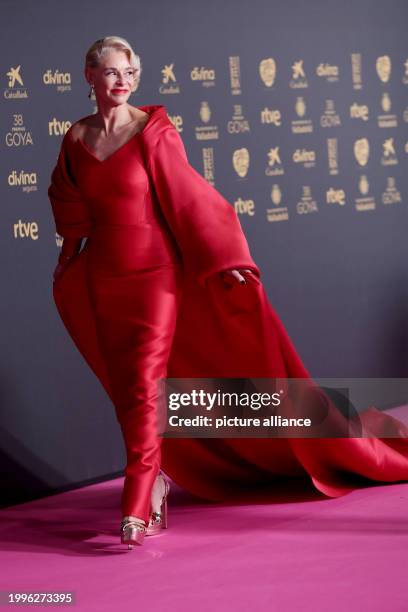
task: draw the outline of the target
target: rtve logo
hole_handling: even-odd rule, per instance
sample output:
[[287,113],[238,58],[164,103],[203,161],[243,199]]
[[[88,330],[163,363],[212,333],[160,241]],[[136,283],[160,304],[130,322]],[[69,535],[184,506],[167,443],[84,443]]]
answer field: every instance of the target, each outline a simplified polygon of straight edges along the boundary
[[13,224],[14,236],[15,239],[22,238],[30,238],[33,240],[38,240],[38,224],[35,222],[24,222],[20,219],[15,223]]
[[72,125],[70,121],[60,121],[55,117],[48,122],[48,130],[50,136],[63,136],[67,132],[71,125]]

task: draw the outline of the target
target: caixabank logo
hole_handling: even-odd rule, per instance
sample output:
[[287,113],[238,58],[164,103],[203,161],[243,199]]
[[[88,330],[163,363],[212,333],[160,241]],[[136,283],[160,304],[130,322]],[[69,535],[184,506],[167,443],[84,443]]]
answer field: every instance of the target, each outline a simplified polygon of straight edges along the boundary
[[298,60],[294,61],[291,67],[292,71],[292,75],[289,83],[289,87],[293,89],[301,89],[309,87],[304,66],[304,62],[303,58]]
[[264,172],[266,176],[278,176],[284,174],[284,168],[281,157],[280,152],[280,145],[278,145],[269,148],[266,154],[267,156],[267,165]]
[[27,99],[29,96],[28,91],[24,84],[22,74],[22,70],[21,65],[10,67],[6,74],[7,78],[7,82],[3,94],[4,99],[13,101],[21,99]]
[[170,63],[165,65],[161,70],[162,78],[161,82],[159,86],[159,94],[179,94],[181,90],[176,78],[174,67],[174,63]]

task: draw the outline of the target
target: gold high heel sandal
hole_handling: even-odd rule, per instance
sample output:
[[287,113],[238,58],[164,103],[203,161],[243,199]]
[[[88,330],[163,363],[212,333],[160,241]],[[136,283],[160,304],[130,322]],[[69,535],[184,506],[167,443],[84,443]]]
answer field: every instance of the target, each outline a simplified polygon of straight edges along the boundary
[[160,508],[160,512],[153,512],[151,513],[148,525],[146,529],[146,536],[151,536],[159,534],[162,529],[168,528],[168,512],[167,497],[170,490],[170,484],[163,474],[160,470],[159,474],[164,481],[165,485],[165,492],[163,496]]
[[141,523],[137,517],[130,516],[126,516],[122,519],[120,528],[121,536],[121,544],[128,544],[128,549],[132,549],[134,544],[138,545],[142,545],[147,530],[146,525]]

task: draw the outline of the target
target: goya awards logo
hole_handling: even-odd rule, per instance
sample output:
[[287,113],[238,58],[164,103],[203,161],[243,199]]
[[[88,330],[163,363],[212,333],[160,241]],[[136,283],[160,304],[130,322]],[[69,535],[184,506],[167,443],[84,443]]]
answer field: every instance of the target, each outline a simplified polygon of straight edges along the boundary
[[321,78],[323,78],[328,82],[335,82],[339,80],[339,66],[326,63],[320,63],[316,68],[316,75]]
[[229,59],[230,88],[232,95],[240,95],[242,92],[241,83],[240,56],[230,56]]
[[265,170],[265,176],[278,176],[284,174],[284,168],[281,159],[280,155],[279,146],[269,148],[267,155],[268,159],[267,166]]
[[382,143],[383,149],[381,160],[381,164],[384,166],[389,166],[398,164],[398,160],[396,154],[394,143],[394,138],[390,137]]
[[378,127],[383,128],[388,128],[397,127],[398,122],[396,113],[390,113],[392,104],[390,95],[386,92],[383,92],[381,100],[381,105],[383,113],[379,114],[377,119],[378,123]]
[[10,70],[5,74],[8,78],[7,85],[4,91],[4,98],[13,100],[20,99],[28,99],[28,93],[27,89],[24,85],[22,76],[21,75],[21,64],[16,67],[10,67]]
[[270,195],[272,203],[274,204],[274,208],[268,208],[266,211],[267,221],[270,222],[288,221],[289,217],[289,214],[287,206],[282,206],[282,194],[280,186],[277,184],[273,184],[272,186]]
[[323,113],[320,118],[320,124],[322,128],[335,128],[341,126],[341,120],[339,115],[335,108],[335,104],[334,100],[330,99],[325,99],[325,107]]
[[43,83],[47,86],[55,87],[58,92],[63,93],[67,91],[71,91],[71,72],[61,72],[57,69],[53,71],[50,68],[43,73]]
[[212,112],[208,101],[202,101],[200,107],[199,114],[202,124],[195,127],[195,136],[198,141],[217,140],[219,139],[219,129],[217,125],[210,123],[211,119]]
[[308,87],[308,83],[303,65],[303,60],[296,60],[292,65],[292,76],[289,85],[292,89],[306,88]]
[[272,58],[267,58],[262,60],[259,64],[259,75],[265,86],[265,87],[270,89],[275,83],[276,77],[276,61]]
[[173,63],[164,66],[164,67],[161,71],[162,75],[162,79],[161,83],[159,87],[159,93],[164,94],[180,94],[180,87],[176,80],[176,77],[174,71],[174,63]]
[[250,132],[250,128],[249,121],[244,117],[241,105],[237,104],[234,106],[232,119],[229,120],[227,124],[227,129],[228,133],[233,134],[241,134]]
[[8,132],[6,132],[5,142],[7,147],[13,147],[18,148],[27,146],[31,146],[34,144],[31,130],[30,130],[25,126],[23,116],[22,114],[13,114],[13,122],[11,127]]
[[304,98],[300,96],[296,98],[295,107],[295,111],[299,119],[291,120],[291,128],[293,133],[298,134],[313,133],[313,125],[312,120],[306,117],[306,104]]
[[250,162],[250,155],[248,149],[244,147],[237,149],[233,152],[232,161],[233,167],[235,171],[240,178],[245,178],[248,173]]
[[387,177],[387,183],[385,191],[382,194],[382,200],[383,204],[387,205],[399,203],[402,201],[401,195],[400,191],[396,188],[396,181],[394,177]]
[[280,109],[270,109],[266,107],[261,111],[261,124],[272,125],[279,127],[282,125],[282,117]]
[[301,215],[305,214],[318,213],[318,208],[316,200],[313,198],[312,193],[311,187],[308,185],[304,185],[302,188],[302,192],[301,197],[296,206],[297,213]]
[[192,81],[199,82],[204,87],[210,87],[215,86],[215,70],[210,68],[200,67],[200,68],[196,66],[192,69],[190,73],[190,77]]
[[379,78],[383,83],[387,83],[390,79],[392,66],[391,59],[388,55],[384,55],[377,58],[376,63],[376,71]]
[[376,204],[374,197],[369,195],[369,191],[370,187],[368,179],[366,175],[361,175],[358,182],[358,188],[361,195],[355,198],[355,209],[360,212],[364,212],[368,211],[375,210]]
[[360,166],[366,166],[369,158],[370,150],[369,142],[367,138],[362,138],[355,141],[354,146],[354,154],[357,161]]

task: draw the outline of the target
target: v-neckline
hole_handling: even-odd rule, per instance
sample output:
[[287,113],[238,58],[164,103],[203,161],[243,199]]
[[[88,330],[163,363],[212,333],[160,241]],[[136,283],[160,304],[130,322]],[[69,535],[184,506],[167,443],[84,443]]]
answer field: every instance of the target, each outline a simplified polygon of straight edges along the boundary
[[116,149],[112,153],[102,160],[97,157],[86,142],[82,140],[79,136],[74,142],[79,142],[84,150],[94,158],[98,163],[102,164],[106,162],[113,157],[119,152],[132,142],[135,137],[140,135],[149,123],[151,114],[149,112],[149,117],[142,129],[137,132],[131,136],[128,140]]
[[126,147],[133,139],[142,132],[136,132],[131,138],[120,146],[114,151],[104,159],[99,159],[86,143],[80,137],[75,140],[80,143],[85,151],[91,155],[98,163],[103,164],[114,156],[120,151]]

